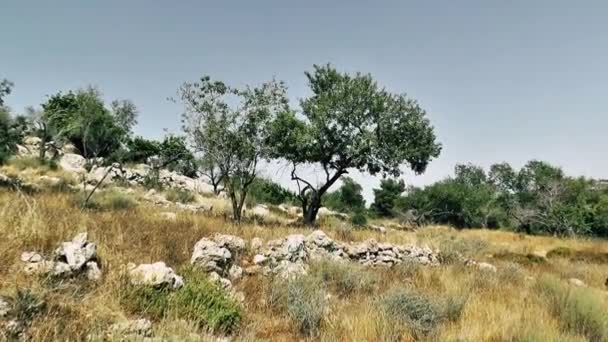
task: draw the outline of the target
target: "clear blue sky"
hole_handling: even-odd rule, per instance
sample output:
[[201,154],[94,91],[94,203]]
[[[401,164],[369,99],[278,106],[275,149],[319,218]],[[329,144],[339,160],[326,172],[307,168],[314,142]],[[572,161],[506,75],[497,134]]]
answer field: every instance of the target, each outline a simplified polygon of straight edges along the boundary
[[[426,174],[420,177],[406,176],[406,181],[415,184],[425,184],[451,174],[456,162],[471,162],[484,166],[505,160],[518,167],[531,158],[542,159],[560,165],[570,174],[608,178],[608,19],[608,2],[604,1],[302,1],[64,1],[3,0],[0,4],[0,78],[8,78],[15,83],[14,92],[6,101],[16,112],[28,105],[39,105],[48,94],[93,84],[101,89],[107,99],[128,98],[134,101],[141,111],[137,133],[149,137],[161,137],[165,128],[178,133],[181,107],[168,101],[182,82],[197,79],[202,73],[236,84],[258,83],[274,76],[287,82],[293,102],[307,94],[304,72],[313,64],[331,62],[341,70],[369,72],[383,85],[396,92],[405,92],[417,99],[426,110],[444,147],[442,155],[431,164]],[[377,180],[358,177],[365,184],[367,197]],[[275,176],[275,170],[267,170],[266,174]],[[284,182],[287,174],[279,172]]]

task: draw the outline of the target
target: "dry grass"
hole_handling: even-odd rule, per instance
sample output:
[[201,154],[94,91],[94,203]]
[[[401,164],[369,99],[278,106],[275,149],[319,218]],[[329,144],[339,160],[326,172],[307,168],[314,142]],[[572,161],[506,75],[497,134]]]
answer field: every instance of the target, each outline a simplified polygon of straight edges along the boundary
[[[586,330],[566,329],[561,317],[555,314],[555,306],[536,283],[544,276],[550,275],[567,286],[567,278],[577,277],[589,285],[583,306],[592,298],[596,306],[608,311],[608,297],[604,284],[608,275],[608,264],[574,259],[567,256],[553,257],[542,263],[524,263],[516,256],[563,247],[576,251],[608,252],[608,244],[604,241],[525,236],[509,232],[480,230],[457,231],[443,227],[427,227],[417,232],[390,231],[385,235],[369,230],[347,230],[339,223],[325,222],[320,225],[333,238],[361,241],[369,238],[396,243],[417,243],[454,250],[497,265],[498,274],[481,273],[458,263],[437,267],[409,265],[391,269],[355,269],[351,275],[347,269],[336,268],[335,275],[316,270],[326,281],[321,284],[330,295],[319,329],[312,338],[303,335],[299,326],[289,317],[266,302],[271,286],[270,280],[262,276],[247,277],[236,286],[246,294],[241,325],[233,339],[239,341],[267,340],[376,341],[407,340],[452,341],[586,341]],[[252,224],[235,225],[223,218],[227,208],[225,201],[213,198],[215,215],[210,216],[181,211],[174,222],[158,216],[159,209],[145,202],[118,210],[81,210],[74,206],[73,194],[45,192],[31,196],[0,190],[0,282],[0,295],[12,297],[17,289],[29,289],[47,303],[45,315],[34,315],[29,329],[32,340],[84,340],[87,335],[102,332],[113,322],[135,317],[121,305],[119,294],[125,289],[121,273],[128,262],[140,263],[162,261],[179,270],[188,265],[193,246],[201,238],[219,232],[238,235],[246,239],[257,237],[268,240],[296,233],[309,233],[310,229],[276,224]],[[97,244],[104,276],[98,285],[86,285],[78,281],[51,283],[22,274],[19,256],[23,251],[51,252],[59,242],[69,239],[84,229]],[[438,303],[445,303],[450,299],[466,298],[460,315],[454,314],[452,319],[441,319],[429,334],[417,334],[404,322],[398,324],[379,304],[381,298],[394,288],[409,289]],[[172,316],[158,319],[153,326],[155,335],[181,340],[204,340],[209,336],[205,329],[191,321]],[[362,280],[352,277],[370,277]]]

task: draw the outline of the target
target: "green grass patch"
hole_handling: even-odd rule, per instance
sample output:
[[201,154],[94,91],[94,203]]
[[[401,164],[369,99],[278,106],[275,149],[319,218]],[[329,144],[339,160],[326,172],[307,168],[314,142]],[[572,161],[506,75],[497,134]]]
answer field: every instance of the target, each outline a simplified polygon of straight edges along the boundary
[[170,316],[194,322],[200,326],[208,328],[214,332],[231,333],[237,329],[242,318],[241,308],[220,288],[208,281],[205,274],[197,270],[188,268],[183,273],[185,284],[180,290],[173,291],[168,289],[125,285],[126,290],[121,296],[121,305],[128,311],[134,314],[142,315],[157,320]]

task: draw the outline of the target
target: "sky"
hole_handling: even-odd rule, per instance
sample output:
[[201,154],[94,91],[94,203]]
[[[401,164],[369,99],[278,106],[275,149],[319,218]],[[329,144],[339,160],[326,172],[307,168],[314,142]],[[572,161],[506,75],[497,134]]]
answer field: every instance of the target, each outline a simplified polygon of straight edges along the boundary
[[[48,1],[4,0],[0,1],[0,79],[7,78],[16,84],[6,103],[17,112],[30,105],[40,105],[48,95],[95,84],[108,100],[130,98],[141,111],[135,133],[150,138],[161,138],[166,131],[180,133],[181,104],[170,102],[180,84],[208,75],[234,85],[258,84],[274,77],[287,82],[291,103],[297,108],[298,100],[309,95],[304,72],[314,64],[331,63],[341,71],[369,73],[388,90],[415,98],[427,112],[444,150],[423,175],[404,174],[407,184],[424,185],[451,175],[455,164],[468,162],[487,167],[493,163],[506,161],[519,168],[530,159],[542,159],[563,167],[568,174],[608,178],[608,1],[563,1],[559,0],[515,1],[432,1],[221,1],[109,0],[101,1],[63,0]],[[268,165],[262,173],[290,186],[287,168]],[[379,178],[353,173],[354,178],[363,184],[368,201]]]

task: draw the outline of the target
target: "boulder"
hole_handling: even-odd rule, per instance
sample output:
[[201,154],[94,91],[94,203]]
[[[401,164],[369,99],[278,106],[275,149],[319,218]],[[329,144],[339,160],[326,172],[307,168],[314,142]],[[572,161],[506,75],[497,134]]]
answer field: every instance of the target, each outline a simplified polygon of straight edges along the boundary
[[129,278],[132,285],[141,286],[166,287],[177,289],[184,285],[183,278],[175,273],[173,269],[166,266],[164,262],[158,262],[151,264],[142,264],[138,266],[131,264],[128,265]]
[[253,263],[256,265],[263,265],[268,259],[266,256],[258,254],[253,257]]
[[84,174],[86,171],[85,167],[86,163],[86,159],[82,156],[78,154],[72,153],[66,153],[59,159],[59,165],[65,170],[69,172],[80,173]]
[[63,261],[68,264],[71,270],[75,271],[79,270],[88,262],[96,258],[96,245],[87,240],[88,235],[86,233],[81,233],[75,236],[72,241],[64,242],[61,245],[55,252],[56,259]]
[[257,205],[251,209],[251,214],[255,215],[253,216],[266,217],[270,215],[270,211],[266,205],[259,204]]
[[246,245],[244,239],[232,235],[216,234],[214,237],[214,241],[221,247],[225,247],[233,253],[235,254],[239,254],[244,251]]
[[191,259],[191,264],[195,265],[203,269],[204,271],[209,272],[215,271],[223,274],[224,269],[231,263],[232,255],[229,249],[225,247],[225,244],[221,244],[207,238],[203,238],[195,244],[193,253]]
[[243,269],[240,266],[236,265],[232,265],[229,270],[228,273],[229,276],[231,280],[238,280],[238,279],[242,278],[243,273]]

